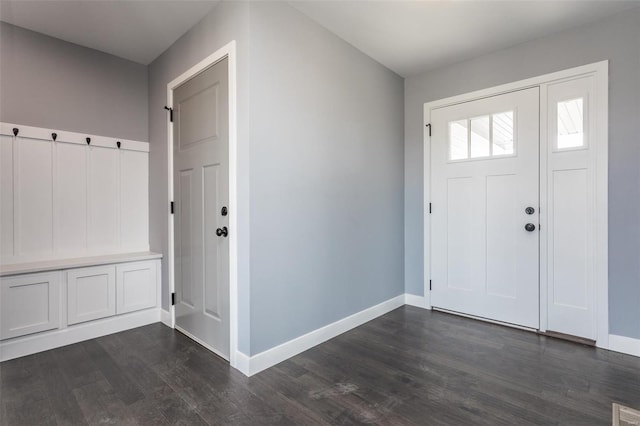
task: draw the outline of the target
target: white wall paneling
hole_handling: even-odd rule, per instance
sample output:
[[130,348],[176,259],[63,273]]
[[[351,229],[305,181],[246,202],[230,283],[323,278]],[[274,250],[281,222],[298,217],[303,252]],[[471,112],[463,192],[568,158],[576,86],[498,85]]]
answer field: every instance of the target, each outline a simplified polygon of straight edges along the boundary
[[54,240],[56,244],[55,251],[62,255],[66,252],[70,254],[81,252],[87,249],[87,158],[86,147],[78,144],[54,143],[56,171],[54,185],[56,192],[54,196],[54,214],[56,221],[54,228]]
[[50,272],[2,278],[0,290],[0,340],[7,339],[58,328],[60,323],[59,310],[61,300],[60,293],[60,272]]
[[74,269],[67,271],[67,324],[71,325],[116,315],[116,288],[115,265],[95,267]]
[[[3,265],[26,262],[148,250],[148,144],[144,142],[125,140],[4,123],[0,123],[0,196],[2,203],[0,214],[0,234],[2,238],[0,257]],[[18,129],[18,135],[14,136],[13,128]]]
[[13,234],[14,230],[13,221],[13,138],[6,135],[0,135],[0,259],[4,256],[13,256],[14,244]]
[[26,257],[35,256],[50,257],[53,253],[53,160],[52,145],[49,141],[18,136],[13,140],[14,161],[13,185],[14,191],[14,253],[19,257]]
[[120,207],[120,247],[126,251],[134,251],[148,244],[149,237],[148,216],[148,175],[148,154],[143,152],[120,150]]
[[108,252],[115,251],[119,245],[120,237],[118,230],[119,224],[119,170],[119,156],[117,151],[102,147],[88,146],[89,163],[88,184],[88,209],[87,213],[89,226],[88,233],[89,247],[103,247]]

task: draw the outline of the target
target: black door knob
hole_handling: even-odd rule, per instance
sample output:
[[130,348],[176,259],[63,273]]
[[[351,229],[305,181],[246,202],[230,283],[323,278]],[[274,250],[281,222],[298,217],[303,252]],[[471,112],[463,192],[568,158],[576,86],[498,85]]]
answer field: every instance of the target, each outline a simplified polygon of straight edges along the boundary
[[531,232],[535,230],[536,228],[534,224],[532,223],[527,223],[525,226],[525,230],[529,232]]
[[223,228],[218,228],[216,231],[216,235],[220,237],[221,236],[227,237],[228,233],[228,230],[226,226],[221,227]]
[[535,211],[536,210],[532,207],[528,207],[525,209],[525,213],[529,215],[532,215]]

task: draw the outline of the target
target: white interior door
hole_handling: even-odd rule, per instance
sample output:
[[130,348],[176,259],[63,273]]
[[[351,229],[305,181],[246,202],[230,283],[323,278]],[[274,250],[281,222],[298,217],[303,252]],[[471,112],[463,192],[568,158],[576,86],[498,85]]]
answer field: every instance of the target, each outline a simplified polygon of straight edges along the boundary
[[431,303],[435,307],[532,328],[539,329],[539,88],[532,88],[431,110],[432,135],[431,142],[432,197],[431,232],[431,274],[432,284]]
[[224,59],[176,88],[173,93],[174,118],[173,129],[175,219],[175,278],[176,294],[175,317],[176,328],[202,343],[225,359],[229,359],[230,334],[229,321],[229,255],[227,206],[229,198],[228,167],[229,132],[228,125],[228,59]]

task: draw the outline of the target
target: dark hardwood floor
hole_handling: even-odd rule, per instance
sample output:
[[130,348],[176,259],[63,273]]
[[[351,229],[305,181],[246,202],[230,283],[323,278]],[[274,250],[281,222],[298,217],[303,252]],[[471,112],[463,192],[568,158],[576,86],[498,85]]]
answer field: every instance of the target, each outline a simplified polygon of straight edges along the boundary
[[277,424],[347,424],[500,425],[555,424],[584,425],[611,424],[611,402],[640,408],[640,359],[495,325],[410,307],[403,307],[248,379],[229,365],[179,333],[159,324],[143,327],[0,364],[1,424],[6,425],[76,424],[159,425],[241,424],[246,425]]

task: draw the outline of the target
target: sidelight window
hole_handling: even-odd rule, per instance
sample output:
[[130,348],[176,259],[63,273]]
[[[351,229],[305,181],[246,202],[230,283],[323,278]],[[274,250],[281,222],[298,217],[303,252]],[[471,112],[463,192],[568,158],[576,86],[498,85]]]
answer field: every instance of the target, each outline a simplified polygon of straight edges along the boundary
[[584,132],[584,115],[583,98],[562,101],[557,103],[557,149],[569,149],[583,147],[585,143]]

